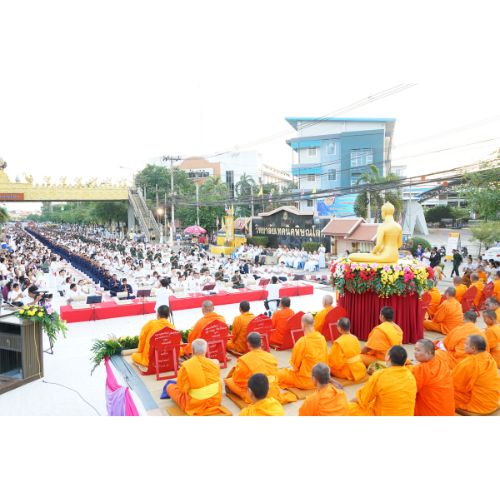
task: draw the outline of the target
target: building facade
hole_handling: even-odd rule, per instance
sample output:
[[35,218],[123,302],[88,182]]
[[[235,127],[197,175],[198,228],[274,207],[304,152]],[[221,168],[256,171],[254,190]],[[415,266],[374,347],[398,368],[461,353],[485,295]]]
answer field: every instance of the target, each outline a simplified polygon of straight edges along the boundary
[[391,118],[286,118],[287,122],[298,132],[296,137],[287,141],[294,153],[294,161],[292,165],[292,175],[303,198],[299,203],[300,210],[317,210],[318,195],[312,196],[322,190],[342,190],[356,185],[361,175],[368,170],[369,165],[376,165],[382,175],[390,169],[392,142],[395,120]]

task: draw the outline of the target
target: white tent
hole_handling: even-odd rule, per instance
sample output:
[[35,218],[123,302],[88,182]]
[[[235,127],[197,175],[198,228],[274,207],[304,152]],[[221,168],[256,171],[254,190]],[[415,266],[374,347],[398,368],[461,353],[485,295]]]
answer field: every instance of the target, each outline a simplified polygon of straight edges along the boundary
[[402,228],[403,226],[403,234],[412,237],[415,233],[427,236],[429,233],[422,206],[416,201],[404,201],[404,214]]

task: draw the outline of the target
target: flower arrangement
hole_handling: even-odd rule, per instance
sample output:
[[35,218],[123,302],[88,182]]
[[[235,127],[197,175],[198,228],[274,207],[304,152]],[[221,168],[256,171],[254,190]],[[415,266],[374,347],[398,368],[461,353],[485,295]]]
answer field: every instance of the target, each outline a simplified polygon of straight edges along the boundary
[[371,291],[382,297],[388,297],[394,295],[404,296],[416,293],[420,295],[431,288],[433,284],[434,272],[431,267],[427,267],[416,259],[402,259],[396,264],[363,263],[351,262],[347,257],[331,262],[330,269],[334,286],[341,295],[346,291],[353,293],[363,293]]
[[118,338],[112,334],[107,340],[95,340],[91,348],[93,355],[91,359],[94,364],[91,373],[103,362],[106,357],[110,357],[116,354],[120,354],[123,349],[134,349],[138,347],[139,341],[139,336],[127,336]]
[[35,304],[31,305],[27,305],[22,307],[15,313],[17,317],[30,320],[41,324],[50,341],[51,345],[53,345],[59,333],[65,336],[67,329],[66,321],[62,320],[57,312],[53,311],[52,307],[48,305],[46,306]]

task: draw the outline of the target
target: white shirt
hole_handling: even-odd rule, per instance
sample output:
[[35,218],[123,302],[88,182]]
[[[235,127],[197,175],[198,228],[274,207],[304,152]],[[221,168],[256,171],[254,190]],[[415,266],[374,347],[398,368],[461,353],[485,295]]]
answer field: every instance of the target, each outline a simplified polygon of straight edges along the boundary
[[266,287],[267,292],[268,290],[268,295],[267,300],[275,300],[280,298],[279,295],[279,291],[281,287],[282,286],[278,283],[274,284],[273,283],[269,283]]
[[161,288],[157,289],[156,294],[156,306],[155,304],[156,311],[160,306],[164,305],[169,306],[169,298],[171,294],[170,290],[167,288],[162,286]]

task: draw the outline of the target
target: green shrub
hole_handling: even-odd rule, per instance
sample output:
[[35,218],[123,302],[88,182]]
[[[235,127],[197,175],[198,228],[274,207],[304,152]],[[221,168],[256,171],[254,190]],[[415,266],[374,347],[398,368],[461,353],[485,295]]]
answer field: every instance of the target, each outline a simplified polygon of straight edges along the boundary
[[247,240],[248,244],[250,244],[256,246],[261,246],[267,247],[268,243],[269,240],[267,236],[252,236],[254,237],[249,237]]
[[410,244],[411,242],[411,246],[407,247],[407,250],[411,251],[412,254],[415,255],[418,246],[420,244],[423,249],[427,248],[432,249],[433,247],[429,242],[429,241],[424,238],[417,236],[416,236],[411,239]]
[[317,251],[320,245],[320,243],[318,242],[304,242],[303,244],[304,250],[308,252],[312,252]]

